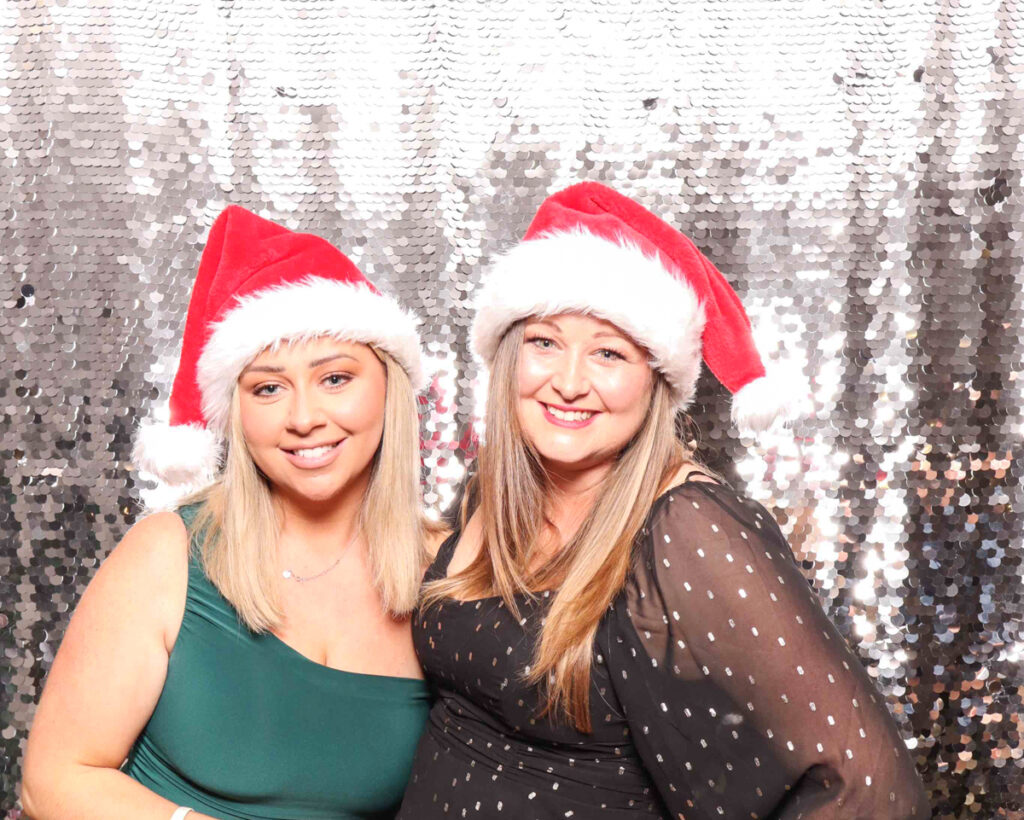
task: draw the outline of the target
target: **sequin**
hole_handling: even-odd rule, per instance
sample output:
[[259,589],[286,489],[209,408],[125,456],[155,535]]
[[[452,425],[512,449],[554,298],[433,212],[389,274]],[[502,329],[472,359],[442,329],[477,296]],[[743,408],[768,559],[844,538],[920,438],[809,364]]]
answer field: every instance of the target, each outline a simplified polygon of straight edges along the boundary
[[132,423],[164,407],[200,242],[220,205],[234,201],[332,239],[424,318],[424,340],[439,374],[421,400],[425,498],[433,514],[448,505],[478,445],[479,376],[465,341],[475,285],[494,252],[520,236],[544,194],[575,179],[606,179],[687,232],[736,285],[772,358],[792,356],[814,382],[814,417],[755,443],[731,427],[727,394],[705,378],[693,406],[703,458],[774,510],[822,601],[871,671],[933,792],[937,818],[1019,811],[1020,752],[1020,458],[1021,359],[1020,8],[1018,3],[810,3],[784,0],[699,5],[675,3],[336,3],[307,0],[297,3],[140,4],[33,2],[3,4],[5,67],[0,122],[7,194],[0,327],[3,545],[0,549],[0,681],[0,810],[14,808],[27,727],[69,614],[103,557],[159,489],[128,471]]

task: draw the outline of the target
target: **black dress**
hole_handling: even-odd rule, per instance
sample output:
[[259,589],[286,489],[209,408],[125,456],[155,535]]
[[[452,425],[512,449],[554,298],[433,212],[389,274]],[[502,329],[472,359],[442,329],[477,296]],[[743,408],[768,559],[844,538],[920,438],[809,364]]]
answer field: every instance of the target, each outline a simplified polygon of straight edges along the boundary
[[[446,601],[416,613],[412,624],[416,652],[438,696],[418,748],[399,818],[407,820],[442,818],[665,818],[691,820],[771,818],[782,820],[925,818],[930,815],[922,785],[895,726],[864,668],[823,612],[775,521],[763,507],[721,484],[692,481],[671,489],[657,500],[640,535],[633,572],[598,627],[592,677],[592,734],[538,716],[539,695],[523,682],[523,672],[530,662],[547,599],[518,598],[523,620],[516,621],[500,599]],[[443,544],[426,578],[444,578],[458,539],[457,532]]]

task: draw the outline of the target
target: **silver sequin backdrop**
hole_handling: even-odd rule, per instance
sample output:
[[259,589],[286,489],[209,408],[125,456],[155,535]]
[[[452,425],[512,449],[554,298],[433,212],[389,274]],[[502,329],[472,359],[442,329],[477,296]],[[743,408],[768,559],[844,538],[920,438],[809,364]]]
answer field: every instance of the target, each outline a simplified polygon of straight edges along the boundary
[[218,211],[231,201],[333,241],[422,318],[437,378],[421,405],[428,503],[442,507],[475,451],[479,378],[466,346],[471,299],[489,257],[520,235],[544,195],[576,180],[604,180],[640,201],[692,236],[741,293],[770,357],[802,369],[814,386],[812,415],[798,427],[754,443],[728,426],[728,399],[712,378],[704,379],[694,414],[704,458],[774,511],[822,601],[876,680],[929,787],[938,818],[1024,817],[1021,586],[1022,193],[1024,101],[1021,5],[980,0],[652,0],[423,2],[10,0],[0,3],[0,167],[3,195],[0,301],[0,810],[14,811],[24,742],[41,686],[74,605],[97,566],[138,514],[152,487],[129,471],[130,434],[140,416],[161,413],[173,373],[190,286],[205,234]]

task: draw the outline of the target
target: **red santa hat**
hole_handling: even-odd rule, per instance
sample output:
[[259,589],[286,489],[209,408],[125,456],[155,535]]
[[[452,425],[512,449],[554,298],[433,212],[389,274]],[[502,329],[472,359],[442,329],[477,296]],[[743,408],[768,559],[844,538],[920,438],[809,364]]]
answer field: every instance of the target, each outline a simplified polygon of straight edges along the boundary
[[521,242],[495,262],[478,293],[472,343],[479,356],[490,366],[504,331],[521,318],[579,311],[612,322],[649,351],[652,367],[665,375],[680,409],[688,407],[695,392],[702,358],[721,383],[733,394],[732,417],[741,430],[762,431],[778,418],[793,419],[807,389],[779,372],[768,373],[753,340],[750,322],[736,293],[717,269],[688,238],[632,200],[603,185],[585,181],[557,193],[544,200]]
[[291,231],[237,206],[228,206],[215,221],[201,259],[188,310],[178,371],[171,390],[169,423],[145,423],[140,427],[133,455],[136,466],[172,485],[196,485],[210,481],[216,473],[237,379],[246,366],[264,350],[282,341],[303,341],[322,336],[374,345],[392,355],[408,374],[415,388],[421,387],[422,371],[416,319],[392,298],[379,292],[348,258],[323,238]]

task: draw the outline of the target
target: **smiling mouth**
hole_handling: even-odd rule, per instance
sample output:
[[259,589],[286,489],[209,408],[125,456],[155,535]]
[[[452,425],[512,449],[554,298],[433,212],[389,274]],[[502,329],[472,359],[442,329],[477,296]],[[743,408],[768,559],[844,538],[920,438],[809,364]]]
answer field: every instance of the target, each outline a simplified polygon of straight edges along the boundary
[[314,460],[322,457],[326,455],[336,448],[342,442],[335,442],[334,444],[322,445],[313,448],[285,449],[285,452],[302,459]]
[[542,402],[545,411],[558,421],[573,423],[580,423],[588,421],[596,415],[599,411],[564,409]]

